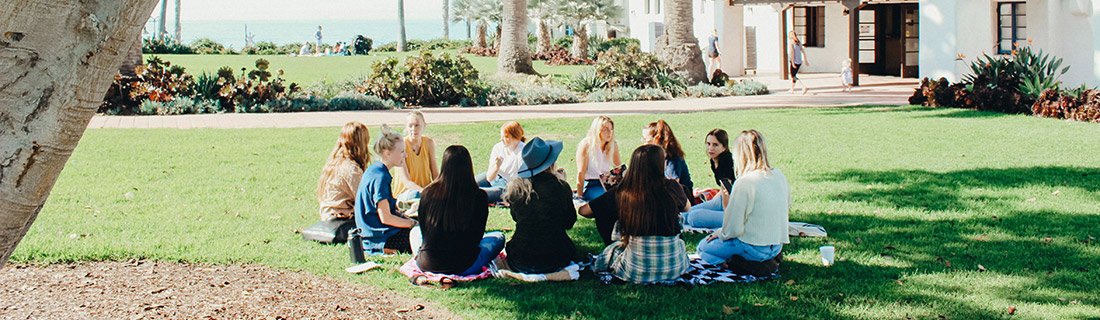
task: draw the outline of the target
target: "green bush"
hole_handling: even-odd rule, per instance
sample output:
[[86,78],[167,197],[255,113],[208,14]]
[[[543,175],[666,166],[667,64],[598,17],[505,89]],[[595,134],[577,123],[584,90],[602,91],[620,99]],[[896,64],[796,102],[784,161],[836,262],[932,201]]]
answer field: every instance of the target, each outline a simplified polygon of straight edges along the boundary
[[383,99],[376,96],[350,92],[343,92],[328,100],[328,110],[332,111],[355,110],[380,110],[393,109],[397,107],[396,103],[390,100]]
[[247,68],[242,68],[240,77],[234,77],[231,71],[227,68],[219,70],[219,82],[224,84],[219,91],[220,104],[228,111],[233,112],[254,112],[251,108],[261,108],[263,104],[273,100],[286,99],[301,89],[295,83],[286,86],[282,77],[283,71],[279,70],[274,74],[269,71],[270,63],[264,59],[258,59],[255,63],[256,68],[248,72]]
[[1058,90],[1060,83],[1059,78],[1063,75],[1068,72],[1069,67],[1062,68],[1063,59],[1046,53],[1041,50],[1033,50],[1028,46],[1016,49],[1014,62],[1020,77],[1020,83],[1019,88],[1021,92],[1029,97],[1033,100],[1038,99],[1041,94],[1047,90]]
[[551,104],[574,103],[582,101],[575,93],[565,88],[547,84],[503,84],[495,83],[489,84],[487,102],[488,105],[536,105]]
[[193,53],[191,48],[169,37],[162,40],[151,38],[142,38],[142,54],[191,54]]
[[[439,38],[438,39],[424,40],[413,39],[406,41],[406,51],[431,50],[456,50],[468,47],[472,45],[471,40],[447,40]],[[375,51],[382,52],[397,52],[397,42],[393,41],[381,45],[374,49]]]
[[627,87],[622,87],[618,88],[613,88],[596,90],[588,94],[585,100],[589,102],[631,101],[644,101],[669,100],[673,98],[672,93],[655,88],[642,89]]
[[166,102],[160,102],[148,100],[144,100],[141,104],[139,114],[146,115],[173,115],[190,114],[213,113],[217,113],[221,111],[220,104],[215,100],[204,100],[202,99],[194,100],[188,97],[180,97],[174,100]]
[[607,83],[607,88],[614,88],[627,87],[640,89],[655,88],[677,95],[683,92],[686,88],[684,81],[669,69],[666,64],[653,54],[642,52],[639,47],[631,45],[624,49],[617,48],[599,54],[595,68],[596,76]]
[[720,87],[703,83],[701,83],[696,85],[687,87],[685,91],[686,96],[698,98],[709,97],[722,97],[731,95],[731,89],[724,87]]
[[640,47],[640,42],[638,39],[630,38],[616,38],[614,39],[595,41],[593,46],[597,52],[605,52],[614,49],[626,50],[631,46],[636,46]]
[[735,82],[731,82],[728,87],[731,94],[737,96],[742,96],[761,95],[768,94],[769,90],[766,84],[752,79],[745,79]]
[[302,88],[305,94],[317,96],[327,99],[331,99],[342,93],[355,91],[357,82],[353,80],[333,81],[325,78]]
[[582,93],[589,93],[599,89],[607,88],[607,81],[597,76],[597,75],[594,69],[589,69],[573,75],[569,80],[568,85],[571,90]]
[[223,45],[211,39],[207,38],[201,38],[192,42],[189,46],[192,52],[196,54],[237,54],[230,49],[228,49]]
[[403,64],[392,58],[376,62],[372,67],[372,76],[359,88],[360,92],[369,93],[382,98],[397,101],[405,105],[433,106],[462,105],[476,104],[475,99],[482,96],[482,88],[479,84],[477,71],[468,60],[460,56],[453,57],[449,54],[445,53],[437,57],[428,51],[422,51],[419,56],[409,57]]

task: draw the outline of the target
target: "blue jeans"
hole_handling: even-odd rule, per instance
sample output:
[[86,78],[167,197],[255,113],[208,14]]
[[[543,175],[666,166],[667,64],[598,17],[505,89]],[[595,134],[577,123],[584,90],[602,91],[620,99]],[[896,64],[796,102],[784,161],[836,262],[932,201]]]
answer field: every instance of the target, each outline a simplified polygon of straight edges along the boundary
[[399,195],[397,195],[396,199],[400,202],[409,202],[421,198],[421,192],[419,191],[412,190],[408,190]]
[[606,193],[605,189],[598,179],[592,179],[588,180],[585,180],[584,189],[582,195],[582,199],[587,202],[591,201]]
[[782,251],[782,244],[765,246],[756,246],[745,243],[737,238],[722,241],[720,237],[709,241],[705,238],[697,245],[697,251],[703,260],[713,265],[719,265],[735,255],[739,256],[749,261],[759,262],[774,258]]
[[715,198],[691,207],[689,211],[684,216],[686,224],[691,227],[711,229],[720,228],[723,222],[724,214],[721,197],[715,197]]
[[471,266],[471,267],[458,275],[462,276],[474,275],[482,272],[482,268],[486,266],[495,259],[504,248],[505,244],[505,235],[497,230],[492,232],[487,232],[483,237],[479,245],[480,251],[477,258]]
[[486,174],[482,173],[476,177],[479,187],[487,193],[489,203],[494,203],[502,201],[502,197],[507,185],[507,180],[506,180],[498,175],[494,180],[490,181],[486,178]]

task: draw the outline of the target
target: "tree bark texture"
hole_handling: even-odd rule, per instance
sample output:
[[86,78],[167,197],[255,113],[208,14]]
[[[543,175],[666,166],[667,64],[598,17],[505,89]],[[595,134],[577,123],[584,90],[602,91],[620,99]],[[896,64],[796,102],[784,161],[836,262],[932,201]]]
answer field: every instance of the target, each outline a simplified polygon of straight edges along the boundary
[[498,72],[507,73],[535,74],[532,64],[530,50],[528,44],[528,37],[527,26],[528,22],[527,11],[527,0],[505,0],[502,20],[503,30],[501,37],[501,45],[498,57]]
[[74,150],[124,59],[130,52],[157,4],[155,0],[90,1],[86,0],[20,0],[0,2],[0,267],[6,262],[39,213],[68,158]]
[[[503,22],[501,21],[497,21],[496,30],[495,36],[493,40],[493,48],[499,50],[500,48],[500,44],[502,36],[502,26]],[[505,1],[509,1],[511,0],[507,0]]]
[[589,48],[589,40],[587,28],[587,23],[581,21],[574,30],[573,36],[572,55],[575,58],[581,59],[588,58]]
[[675,72],[686,79],[689,85],[705,81],[707,77],[700,47],[698,41],[693,32],[693,21],[692,0],[665,0],[665,33],[657,38],[656,54],[663,61]]
[[486,48],[488,44],[487,41],[487,30],[488,26],[486,22],[482,21],[478,21],[476,29],[477,36],[476,43],[476,47],[481,48]]
[[406,22],[404,12],[404,0],[397,0],[398,9],[399,27],[399,40],[398,42],[397,51],[401,52],[405,52],[407,47],[406,30]]
[[175,23],[175,32],[174,37],[177,42],[182,43],[182,36],[180,16],[181,16],[181,10],[180,6],[181,0],[175,0],[174,5],[175,3],[175,12],[174,10],[175,15],[174,19]]
[[450,13],[450,5],[449,0],[443,0],[443,37],[445,40],[449,40],[450,24],[451,24]]
[[161,0],[160,5],[161,9],[158,24],[157,39],[162,41],[167,38],[167,10],[168,0]]
[[540,19],[537,25],[537,53],[542,54],[547,52],[551,49],[552,45],[552,39],[551,31],[548,25],[545,20]]

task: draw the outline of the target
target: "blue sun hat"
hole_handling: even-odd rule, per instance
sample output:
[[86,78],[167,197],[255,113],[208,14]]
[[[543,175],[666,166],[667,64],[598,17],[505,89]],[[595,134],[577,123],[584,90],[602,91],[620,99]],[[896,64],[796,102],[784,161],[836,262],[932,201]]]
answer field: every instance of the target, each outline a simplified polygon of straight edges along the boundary
[[536,137],[527,142],[522,151],[522,157],[523,163],[517,175],[522,178],[529,178],[542,172],[552,166],[556,161],[563,149],[563,142],[554,140],[546,141],[538,137]]

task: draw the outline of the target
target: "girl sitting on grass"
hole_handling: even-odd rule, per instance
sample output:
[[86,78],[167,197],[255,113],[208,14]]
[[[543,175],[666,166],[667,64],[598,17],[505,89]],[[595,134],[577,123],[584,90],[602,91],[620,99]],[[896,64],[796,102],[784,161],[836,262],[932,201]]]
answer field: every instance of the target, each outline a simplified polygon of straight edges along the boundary
[[717,228],[721,226],[723,217],[723,207],[724,195],[728,193],[727,187],[732,186],[736,179],[734,173],[734,161],[728,146],[728,135],[726,131],[721,129],[714,129],[706,136],[706,149],[710,162],[710,166],[716,183],[723,192],[707,201],[694,206],[684,215],[687,225],[697,228]]
[[575,246],[565,231],[571,229],[576,221],[576,214],[572,202],[572,190],[556,168],[556,161],[563,148],[562,141],[544,141],[539,138],[535,138],[523,147],[522,157],[523,163],[521,168],[517,173],[518,178],[509,182],[504,198],[510,203],[510,211],[515,224],[515,231],[506,248],[507,263],[512,271],[530,274],[544,274],[558,271],[570,264],[575,254]]
[[617,232],[613,237],[614,242],[605,248],[601,255],[597,257],[593,268],[595,272],[609,271],[618,278],[635,283],[654,283],[674,280],[685,272],[689,266],[684,242],[679,237],[681,229],[679,213],[687,208],[687,200],[680,189],[664,177],[665,156],[662,148],[652,145],[643,145],[634,151],[622,181],[611,191],[592,203],[595,212],[605,211],[608,206],[618,212],[619,218],[616,228]]
[[379,160],[366,168],[357,191],[354,210],[356,223],[356,227],[360,229],[364,250],[369,254],[387,254],[401,252],[406,253],[411,252],[409,232],[418,223],[397,211],[396,200],[391,193],[392,177],[389,169],[404,165],[405,151],[401,135],[394,132],[387,126],[383,125],[382,135],[373,148]]
[[316,194],[320,205],[319,213],[322,221],[343,220],[352,219],[354,211],[356,192],[365,168],[370,164],[371,158],[369,150],[370,137],[368,127],[358,122],[349,122],[343,126],[335,147],[323,169],[319,179]]
[[505,241],[504,235],[499,232],[484,233],[488,217],[487,194],[477,186],[474,176],[470,153],[464,146],[449,146],[444,152],[440,177],[424,189],[419,209],[420,230],[423,238],[423,242],[416,257],[416,262],[420,269],[430,272],[463,276],[477,274],[495,258],[504,247]]
[[664,149],[666,157],[666,164],[664,173],[667,178],[679,182],[685,195],[689,200],[693,199],[693,184],[683,150],[671,128],[663,119],[658,121],[649,123],[643,130],[643,143],[657,145]]
[[419,111],[413,111],[407,117],[404,142],[406,156],[404,165],[395,169],[393,191],[399,201],[409,201],[420,198],[421,193],[425,187],[440,175],[436,165],[435,141],[430,138],[421,134],[426,126],[423,114]]
[[576,160],[579,173],[577,179],[577,196],[586,201],[591,201],[606,192],[600,180],[600,175],[610,173],[612,168],[622,165],[614,133],[614,123],[608,116],[598,116],[592,123],[586,137],[577,145]]
[[786,177],[781,172],[770,165],[764,139],[760,133],[754,130],[742,131],[736,142],[735,148],[736,160],[735,170],[738,180],[734,183],[732,193],[723,197],[725,203],[724,215],[721,228],[701,241],[697,247],[701,258],[710,264],[718,265],[737,255],[747,261],[758,262],[773,259],[780,254],[783,244],[789,243],[788,225],[789,211],[791,200],[790,191]]
[[508,182],[517,177],[517,173],[523,164],[522,153],[526,140],[522,126],[518,122],[512,121],[503,125],[500,132],[500,141],[493,148],[490,155],[487,173],[478,176],[478,185],[487,192],[489,204],[500,202]]

